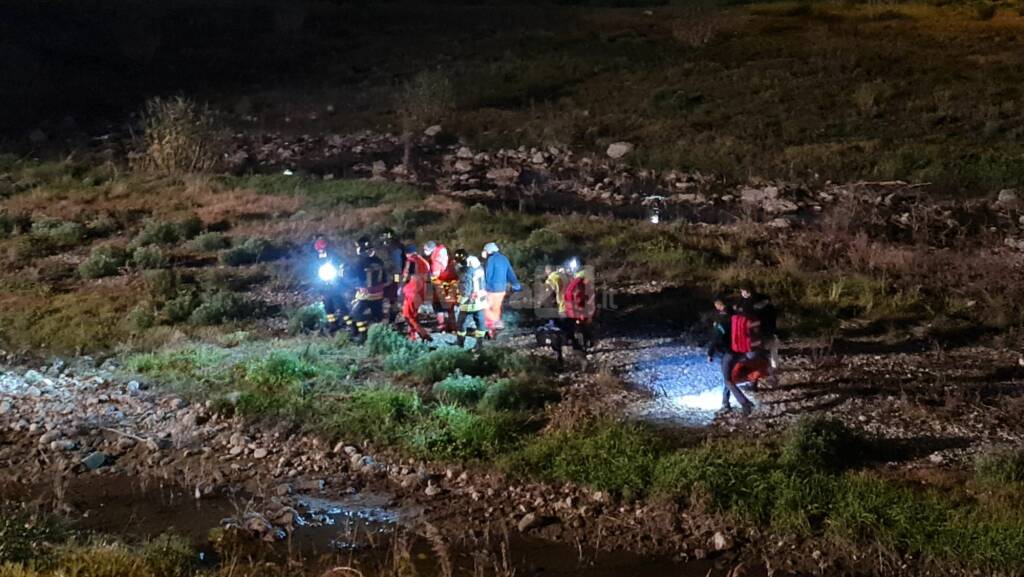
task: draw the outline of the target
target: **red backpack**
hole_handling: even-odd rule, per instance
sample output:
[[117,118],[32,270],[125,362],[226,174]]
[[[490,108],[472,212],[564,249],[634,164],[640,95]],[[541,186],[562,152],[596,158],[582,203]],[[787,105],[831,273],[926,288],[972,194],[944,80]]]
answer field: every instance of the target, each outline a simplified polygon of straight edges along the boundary
[[731,347],[734,353],[748,353],[757,348],[761,345],[759,333],[760,322],[754,317],[743,314],[733,314],[731,321]]

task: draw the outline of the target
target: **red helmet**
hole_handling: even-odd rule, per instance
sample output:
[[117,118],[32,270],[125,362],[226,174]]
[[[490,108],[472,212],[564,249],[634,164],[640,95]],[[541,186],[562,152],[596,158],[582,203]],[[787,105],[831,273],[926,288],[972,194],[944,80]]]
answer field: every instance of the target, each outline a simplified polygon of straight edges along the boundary
[[315,241],[314,248],[317,252],[323,252],[327,250],[328,244],[326,240],[322,238],[320,238]]

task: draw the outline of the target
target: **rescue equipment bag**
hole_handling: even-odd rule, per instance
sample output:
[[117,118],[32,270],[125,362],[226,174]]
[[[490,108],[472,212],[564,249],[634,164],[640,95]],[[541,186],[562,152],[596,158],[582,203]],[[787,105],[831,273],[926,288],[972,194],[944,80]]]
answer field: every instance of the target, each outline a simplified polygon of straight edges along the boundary
[[761,344],[760,340],[759,321],[754,317],[744,314],[734,314],[731,320],[731,347],[733,352],[745,354],[757,349]]

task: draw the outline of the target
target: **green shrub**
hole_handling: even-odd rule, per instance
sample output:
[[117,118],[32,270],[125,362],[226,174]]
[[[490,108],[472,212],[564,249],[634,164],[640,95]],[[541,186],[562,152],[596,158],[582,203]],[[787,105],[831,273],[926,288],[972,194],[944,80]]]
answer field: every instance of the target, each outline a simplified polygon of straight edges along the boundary
[[315,331],[324,326],[326,322],[326,316],[322,305],[318,304],[313,304],[296,309],[290,316],[289,321],[289,332],[294,335],[304,332]]
[[120,230],[121,226],[117,220],[107,213],[102,213],[87,223],[87,231],[90,237],[103,237],[108,236]]
[[245,381],[259,390],[264,391],[293,388],[316,376],[318,371],[315,366],[301,359],[296,354],[274,351],[264,358],[253,360],[245,364],[243,373]]
[[132,258],[133,264],[140,269],[147,270],[162,269],[169,266],[169,260],[163,252],[161,248],[157,246],[140,246],[133,251]]
[[512,472],[536,475],[546,480],[579,483],[598,490],[614,492],[629,497],[642,495],[649,488],[661,446],[658,438],[639,426],[619,423],[606,423],[575,432],[555,432],[537,438],[520,451],[504,460],[503,466]]
[[492,383],[487,389],[480,402],[480,407],[492,411],[524,411],[537,409],[543,407],[546,403],[558,401],[560,396],[556,390],[548,385],[536,382],[511,379],[499,379]]
[[805,417],[798,420],[787,432],[782,449],[782,461],[790,466],[837,470],[851,466],[862,458],[863,445],[856,435],[839,420],[821,417]]
[[85,227],[79,223],[47,217],[32,221],[31,234],[32,239],[49,245],[55,248],[68,248],[79,245],[85,238]]
[[168,269],[162,269],[160,270],[147,270],[143,272],[143,278],[147,288],[150,298],[157,302],[162,302],[175,297],[178,293],[180,285],[180,280],[178,275],[174,270]]
[[117,275],[122,267],[126,264],[127,254],[124,248],[117,245],[107,244],[93,248],[88,258],[79,265],[78,270],[83,279],[92,279]]
[[695,449],[676,452],[659,459],[652,480],[652,493],[690,499],[709,499],[718,510],[735,513],[755,522],[767,523],[771,518],[775,493],[771,485],[773,472],[779,468],[765,450],[755,446],[738,448],[719,442]]
[[367,439],[381,443],[397,441],[404,438],[408,428],[422,413],[423,408],[417,392],[392,388],[363,388],[357,390],[344,402],[338,407],[332,408],[324,426],[327,431],[343,438],[356,439]]
[[193,574],[196,556],[195,552],[190,542],[184,537],[165,534],[157,537],[144,544],[140,552],[145,564],[152,573],[153,577],[187,577]]
[[1019,483],[1024,483],[1024,449],[999,449],[980,454],[975,461],[975,476],[979,481],[996,484]]
[[20,563],[29,561],[37,558],[46,559],[50,550],[50,545],[62,541],[66,536],[64,530],[50,518],[30,515],[20,511],[2,510],[0,514],[0,566],[7,563]]
[[129,323],[135,331],[140,332],[155,326],[156,322],[156,316],[150,307],[145,305],[140,305],[135,307],[129,312],[128,319]]
[[227,321],[243,319],[253,314],[255,306],[240,294],[224,291],[213,292],[203,296],[200,303],[191,313],[189,317],[189,322],[198,325],[214,325],[223,323]]
[[481,371],[477,364],[477,356],[471,351],[454,347],[444,347],[432,351],[421,357],[415,365],[410,368],[409,373],[421,383],[431,383],[436,382],[458,371],[464,374],[479,376],[486,375],[487,371]]
[[202,303],[199,297],[192,291],[179,291],[177,296],[167,301],[162,309],[162,313],[170,323],[180,323],[188,320],[193,313]]
[[274,255],[274,247],[269,241],[259,238],[249,238],[239,245],[221,252],[219,256],[220,263],[227,266],[239,266],[251,264],[272,259]]
[[176,227],[178,236],[181,240],[190,240],[196,238],[203,230],[203,222],[197,215],[191,215],[176,223]]
[[443,404],[436,407],[429,416],[416,426],[410,436],[410,443],[414,451],[428,458],[452,458],[461,459],[486,458],[494,455],[515,443],[522,428],[522,421],[515,416],[495,413],[475,414],[460,406]]
[[383,323],[379,323],[370,327],[367,334],[366,347],[369,354],[376,356],[385,356],[401,350],[408,346],[409,340],[406,336],[396,330],[391,326]]
[[217,232],[208,232],[199,235],[190,241],[188,246],[191,250],[205,252],[212,252],[228,248],[231,245],[229,239],[221,233]]
[[176,223],[164,221],[148,220],[135,238],[134,243],[139,246],[160,245],[172,245],[177,243],[180,239],[179,229]]
[[484,395],[488,388],[488,382],[483,378],[464,375],[459,371],[434,384],[432,391],[433,396],[442,403],[464,406],[471,406],[476,404]]

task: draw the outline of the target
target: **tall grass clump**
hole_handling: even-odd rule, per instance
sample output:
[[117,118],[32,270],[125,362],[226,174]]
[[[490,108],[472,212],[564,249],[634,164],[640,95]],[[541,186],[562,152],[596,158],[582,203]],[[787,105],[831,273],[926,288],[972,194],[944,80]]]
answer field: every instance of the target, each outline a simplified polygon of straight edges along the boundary
[[638,425],[618,423],[603,423],[593,425],[581,431],[561,431],[547,434],[529,442],[523,449],[503,459],[503,467],[510,472],[535,476],[551,481],[580,483],[601,491],[607,491],[629,497],[641,496],[649,489],[657,460],[661,451],[661,443],[653,434]]
[[523,421],[518,416],[506,413],[475,413],[463,407],[447,404],[441,404],[435,408],[413,428],[409,442],[413,451],[426,457],[440,458],[475,459],[492,457],[516,443],[523,427]]
[[793,467],[808,467],[826,470],[840,470],[858,462],[863,456],[863,442],[839,420],[821,417],[806,417],[800,419],[787,432],[782,448],[782,462]]
[[975,462],[975,478],[982,482],[995,484],[1024,483],[1024,449],[999,449],[989,451],[978,456]]
[[434,384],[432,391],[434,398],[441,402],[465,407],[475,405],[484,395],[488,388],[488,382],[483,378],[465,375],[460,372],[456,372]]
[[439,71],[425,71],[419,73],[402,85],[397,92],[395,104],[401,118],[403,133],[403,162],[408,171],[413,171],[412,163],[413,133],[431,123],[438,122],[455,107],[454,89],[449,79]]
[[151,98],[146,104],[143,119],[142,148],[139,159],[142,168],[156,172],[177,175],[212,171],[218,164],[224,151],[224,138],[211,109],[183,97],[165,98]]

